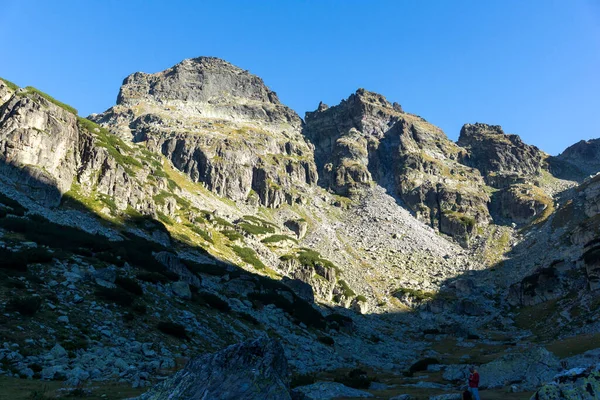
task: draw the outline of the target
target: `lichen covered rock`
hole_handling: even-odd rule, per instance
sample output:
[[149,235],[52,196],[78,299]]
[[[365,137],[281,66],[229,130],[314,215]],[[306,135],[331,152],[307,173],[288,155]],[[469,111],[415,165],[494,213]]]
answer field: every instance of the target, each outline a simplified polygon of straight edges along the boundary
[[289,392],[289,373],[287,361],[284,355],[284,351],[280,344],[273,339],[262,338],[230,346],[218,353],[201,356],[191,360],[184,369],[157,385],[148,392],[137,398],[141,400],[161,400],[170,399],[193,400],[209,399],[222,400],[286,400],[291,399]]

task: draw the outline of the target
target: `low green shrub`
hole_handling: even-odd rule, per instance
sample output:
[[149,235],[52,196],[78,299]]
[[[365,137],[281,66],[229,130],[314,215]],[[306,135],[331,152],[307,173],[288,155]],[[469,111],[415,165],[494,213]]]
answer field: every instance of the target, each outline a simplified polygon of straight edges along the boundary
[[105,301],[114,303],[124,307],[132,306],[134,299],[129,293],[124,290],[120,288],[109,288],[101,287],[96,290],[96,296],[101,299]]
[[418,361],[411,365],[408,371],[407,376],[413,376],[415,372],[427,371],[429,365],[431,365],[440,364],[440,363],[437,359],[429,357]]
[[9,300],[7,307],[8,310],[18,312],[22,315],[30,316],[33,315],[40,309],[42,301],[40,297],[32,296],[21,296],[19,297],[15,297]]
[[338,280],[338,284],[341,286],[343,294],[346,298],[351,298],[357,295],[355,293],[344,280]]
[[137,281],[131,278],[125,277],[116,277],[115,284],[125,290],[132,294],[140,296],[144,294],[142,288]]
[[214,243],[212,238],[209,232],[195,225],[191,224],[186,224],[187,227],[195,233],[199,235],[202,239],[212,244]]
[[273,227],[267,226],[267,227],[260,225],[254,225],[246,222],[242,222],[238,224],[240,228],[249,234],[254,235],[263,235],[273,233],[275,233],[275,229]]
[[24,249],[14,252],[8,249],[0,248],[0,268],[10,270],[23,272],[27,270],[27,265],[34,263],[47,263],[52,261],[53,257],[49,250],[42,247],[36,247],[34,248]]
[[271,243],[275,243],[283,241],[290,241],[297,244],[298,240],[289,236],[285,235],[273,235],[268,237],[261,240],[261,242],[267,244]]
[[203,301],[211,307],[220,311],[224,312],[228,312],[232,309],[228,302],[222,299],[218,296],[212,293],[208,292],[199,292],[198,295]]
[[295,319],[297,323],[303,323],[307,326],[319,329],[324,329],[326,326],[325,320],[321,313],[317,310],[308,302],[298,297],[292,292],[288,290],[295,300],[291,303],[287,298],[275,291],[249,293],[248,297],[250,300],[264,304],[272,304],[285,311]]
[[334,380],[336,382],[355,389],[368,389],[374,380],[368,376],[368,374],[364,369],[356,368],[344,375],[335,377]]
[[252,249],[247,247],[231,246],[232,250],[245,262],[253,266],[259,270],[266,268],[266,266],[262,262],[256,255],[255,251]]
[[349,317],[338,313],[334,313],[325,317],[326,321],[330,324],[334,326],[337,325],[338,327],[351,329],[352,328],[354,324],[353,320]]
[[162,321],[157,324],[158,330],[164,333],[180,339],[189,339],[189,337],[186,329],[183,325],[176,323],[168,321]]
[[435,292],[429,292],[418,289],[404,288],[400,288],[392,293],[393,296],[399,298],[403,296],[403,295],[407,295],[413,298],[424,301],[433,299],[435,296]]
[[8,212],[9,214],[13,214],[17,216],[24,216],[28,209],[20,204],[19,202],[10,198],[5,195],[0,193],[0,203],[1,203],[13,210]]
[[318,341],[324,344],[331,346],[333,346],[335,343],[334,339],[329,336],[319,336],[318,339]]
[[227,229],[229,230],[225,230],[221,231],[222,234],[227,237],[230,241],[243,240],[243,235],[242,235],[238,232],[232,229]]
[[332,262],[321,257],[320,253],[316,251],[308,249],[304,249],[298,253],[298,259],[302,265],[308,266],[315,267],[315,265],[319,264],[327,268],[330,268],[339,271],[339,268]]
[[316,375],[312,373],[308,373],[310,374],[293,374],[291,378],[290,387],[291,389],[302,386],[310,385],[316,382],[317,380]]
[[10,81],[3,78],[0,78],[0,80],[4,82],[8,88],[14,91],[18,90],[19,88],[19,86]]
[[253,316],[247,313],[243,312],[238,312],[237,315],[240,319],[244,320],[254,325],[260,325],[260,322]]
[[215,276],[222,276],[230,274],[230,277],[238,277],[239,273],[236,274],[234,271],[229,271],[225,266],[216,264],[198,263],[188,260],[182,260],[182,261],[190,271],[196,274],[196,275],[203,274]]
[[73,114],[77,115],[78,111],[74,108],[64,103],[57,100],[51,96],[43,92],[36,88],[30,86],[24,87],[24,92],[18,94],[22,96],[29,94],[36,94],[44,98],[50,102],[63,109]]
[[171,280],[162,274],[154,272],[140,272],[135,276],[140,280],[146,282],[155,284],[160,283],[166,283],[170,281]]

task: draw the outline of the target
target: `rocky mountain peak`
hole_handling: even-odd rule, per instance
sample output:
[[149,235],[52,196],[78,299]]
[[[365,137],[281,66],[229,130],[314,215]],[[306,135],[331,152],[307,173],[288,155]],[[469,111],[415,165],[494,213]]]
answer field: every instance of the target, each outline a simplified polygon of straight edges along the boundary
[[202,102],[220,102],[228,98],[236,98],[248,101],[256,101],[276,105],[280,104],[276,94],[265,85],[262,79],[223,60],[212,57],[200,57],[185,60],[164,71],[153,74],[137,72],[125,78],[118,97],[117,104],[122,105],[133,105],[143,99],[152,99],[159,102],[176,100]]
[[588,175],[596,173],[600,170],[600,139],[593,139],[589,140],[582,140],[565,149],[557,158],[562,161],[566,162],[577,167],[584,173]]
[[491,186],[505,186],[506,179],[496,179],[497,176],[504,176],[523,175],[528,176],[539,175],[545,157],[543,152],[534,146],[525,144],[518,135],[504,133],[503,129],[498,125],[490,125],[481,123],[466,124],[462,127],[458,141],[458,145],[467,149],[469,153],[465,161],[469,165],[480,170]]
[[176,168],[189,176],[193,181],[202,183],[212,191],[236,200],[257,201],[264,205],[273,206],[296,201],[302,196],[305,186],[314,184],[318,176],[312,159],[312,150],[301,134],[302,120],[294,111],[280,103],[276,94],[265,85],[262,79],[225,61],[210,56],[185,60],[167,70],[153,74],[135,73],[126,78],[119,93],[117,105],[103,113],[89,117],[126,139],[144,143],[152,150],[170,159]]

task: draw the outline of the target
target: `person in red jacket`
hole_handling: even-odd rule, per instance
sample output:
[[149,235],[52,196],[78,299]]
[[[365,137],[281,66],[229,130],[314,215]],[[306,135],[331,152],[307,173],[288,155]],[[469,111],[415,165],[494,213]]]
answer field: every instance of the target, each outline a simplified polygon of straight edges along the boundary
[[478,372],[477,371],[474,367],[470,367],[469,369],[470,373],[468,380],[468,390],[470,391],[473,396],[474,400],[480,400],[478,389],[480,377]]

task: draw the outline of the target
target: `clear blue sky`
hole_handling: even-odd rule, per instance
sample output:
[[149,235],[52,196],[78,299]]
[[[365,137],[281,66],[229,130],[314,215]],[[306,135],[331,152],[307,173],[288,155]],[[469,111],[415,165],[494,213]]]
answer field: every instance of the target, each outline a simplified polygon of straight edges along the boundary
[[507,132],[520,134],[525,141],[555,155],[577,140],[600,137],[600,0],[487,0],[427,1],[423,0],[253,1],[190,1],[112,0],[94,1],[0,0],[0,75],[22,86],[32,85],[79,109],[81,115],[102,111],[114,104],[122,78],[135,71],[158,72],[186,58],[207,55],[221,57],[262,77],[284,102],[303,116],[305,111],[314,110],[320,100],[332,106],[360,87],[375,91],[441,127],[452,140],[456,140],[462,123],[483,122],[502,125]]

